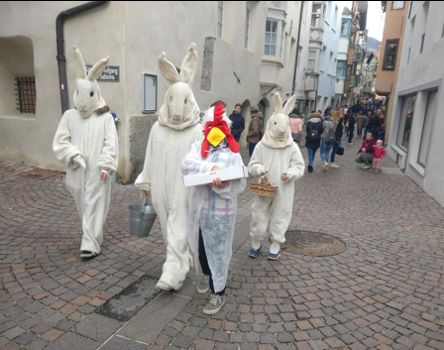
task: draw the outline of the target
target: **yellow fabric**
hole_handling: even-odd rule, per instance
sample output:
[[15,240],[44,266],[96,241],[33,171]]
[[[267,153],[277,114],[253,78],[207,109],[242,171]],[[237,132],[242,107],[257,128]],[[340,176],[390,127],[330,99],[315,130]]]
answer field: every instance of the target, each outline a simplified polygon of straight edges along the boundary
[[219,128],[215,127],[211,129],[212,130],[208,133],[207,138],[208,142],[213,146],[216,147],[224,140],[226,136]]

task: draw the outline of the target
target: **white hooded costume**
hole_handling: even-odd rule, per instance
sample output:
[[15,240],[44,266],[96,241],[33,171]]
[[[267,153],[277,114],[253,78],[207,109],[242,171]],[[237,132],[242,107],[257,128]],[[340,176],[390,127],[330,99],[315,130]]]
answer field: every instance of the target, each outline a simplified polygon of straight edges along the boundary
[[67,189],[74,198],[82,224],[83,233],[80,251],[90,251],[94,255],[100,253],[103,236],[103,228],[107,215],[110,201],[111,183],[109,178],[105,181],[100,180],[101,171],[106,170],[110,175],[117,170],[118,156],[118,138],[113,118],[102,97],[96,80],[105,68],[109,58],[103,59],[96,63],[87,74],[84,62],[79,50],[74,48],[84,77],[77,80],[77,86],[73,99],[76,108],[68,110],[63,114],[53,140],[53,149],[58,159],[64,163],[67,167],[65,182]]
[[[264,136],[255,148],[248,166],[250,174],[254,176],[265,175],[269,183],[277,186],[277,190],[273,198],[255,196],[252,206],[252,215],[250,235],[255,242],[262,242],[266,237],[267,229],[269,229],[272,241],[279,244],[285,242],[285,233],[290,223],[292,214],[294,194],[294,181],[303,176],[305,164],[298,146],[292,138],[288,115],[294,107],[295,96],[290,97],[283,109],[280,96],[277,92],[273,97],[274,112],[268,121]],[[290,178],[285,183],[281,177],[284,173]]]
[[190,267],[191,259],[186,239],[187,221],[187,191],[183,183],[181,168],[181,160],[188,152],[192,143],[200,137],[202,133],[200,124],[199,109],[190,86],[197,68],[197,53],[196,46],[193,42],[189,47],[183,60],[179,74],[173,64],[167,60],[163,52],[159,58],[159,65],[161,73],[171,85],[165,94],[164,103],[160,108],[158,121],[152,126],[147,146],[144,166],[143,170],[134,183],[140,190],[150,191],[153,206],[159,218],[162,232],[166,246],[166,260],[163,266],[162,274],[156,287],[166,290],[179,290],[182,286]]
[[[232,252],[232,248],[237,207],[237,195],[244,190],[246,179],[231,180],[225,188],[217,188],[213,185],[206,185],[194,186],[190,188],[188,201],[190,218],[189,222],[188,239],[194,258],[195,265],[198,270],[199,264],[198,250],[199,232],[200,228],[213,283],[215,293],[221,292],[225,289]],[[203,136],[199,140],[191,145],[191,149],[182,162],[182,169],[183,175],[197,174],[210,172],[216,164],[222,169],[233,166],[242,166],[243,162],[239,153],[235,153],[230,150],[226,139],[217,147],[209,146],[208,157],[202,158],[201,151]],[[203,123],[213,120],[214,106],[206,112]],[[224,112],[223,119],[227,124],[229,132],[230,121]]]

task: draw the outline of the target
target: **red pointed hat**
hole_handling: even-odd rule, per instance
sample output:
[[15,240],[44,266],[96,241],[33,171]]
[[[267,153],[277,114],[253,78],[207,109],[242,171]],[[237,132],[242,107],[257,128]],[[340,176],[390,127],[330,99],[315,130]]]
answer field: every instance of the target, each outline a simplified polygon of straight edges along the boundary
[[206,122],[204,129],[204,139],[201,146],[201,154],[202,158],[206,158],[210,150],[210,144],[207,137],[210,132],[212,128],[216,127],[220,129],[226,136],[228,146],[233,153],[238,153],[240,148],[239,144],[235,140],[227,123],[223,118],[224,113],[225,113],[223,104],[219,101],[215,106],[213,110],[214,116],[213,120]]

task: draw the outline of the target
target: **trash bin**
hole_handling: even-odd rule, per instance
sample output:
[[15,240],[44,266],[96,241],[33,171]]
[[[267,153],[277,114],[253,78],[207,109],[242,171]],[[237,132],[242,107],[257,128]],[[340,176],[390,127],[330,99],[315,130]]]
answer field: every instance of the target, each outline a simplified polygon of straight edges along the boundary
[[129,206],[129,232],[134,235],[140,237],[144,237],[148,236],[150,232],[154,222],[156,215],[154,209],[147,199],[143,204],[137,204]]

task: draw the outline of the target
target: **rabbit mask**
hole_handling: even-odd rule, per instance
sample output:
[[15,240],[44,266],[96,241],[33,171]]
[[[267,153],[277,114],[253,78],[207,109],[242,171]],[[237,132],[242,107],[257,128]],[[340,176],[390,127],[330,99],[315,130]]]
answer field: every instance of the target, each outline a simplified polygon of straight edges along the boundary
[[164,98],[164,102],[159,111],[159,123],[176,130],[181,130],[199,123],[199,108],[196,102],[191,86],[193,79],[197,69],[197,56],[196,43],[191,43],[181,65],[180,73],[178,73],[174,64],[167,59],[164,51],[159,57],[159,66],[161,73],[170,85],[165,94]]
[[74,47],[75,53],[80,67],[80,75],[84,77],[77,79],[77,86],[74,92],[73,99],[75,107],[83,118],[87,118],[93,114],[97,109],[105,107],[106,103],[102,97],[100,91],[97,81],[97,79],[101,74],[105,68],[109,60],[109,56],[100,60],[90,69],[89,73],[87,73],[85,64],[80,50],[76,47]]
[[275,93],[273,96],[274,111],[267,123],[265,133],[262,142],[267,146],[273,148],[284,148],[292,144],[293,140],[291,135],[291,131],[288,114],[293,110],[296,100],[296,96],[294,95],[290,97],[284,107],[282,105],[282,101],[279,93]]

